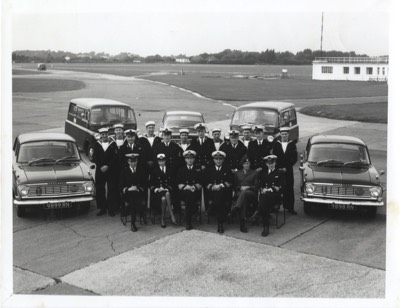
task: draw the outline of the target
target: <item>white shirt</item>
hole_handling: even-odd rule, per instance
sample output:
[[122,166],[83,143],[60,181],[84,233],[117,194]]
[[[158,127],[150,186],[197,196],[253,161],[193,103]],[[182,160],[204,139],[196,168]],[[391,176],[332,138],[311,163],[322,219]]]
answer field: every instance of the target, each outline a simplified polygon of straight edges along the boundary
[[148,140],[151,146],[153,146],[153,144],[155,136],[151,137],[146,137]]
[[186,152],[187,147],[188,149],[189,144],[180,144],[180,145],[184,152],[185,150]]
[[129,148],[133,150],[134,144],[135,143],[130,144],[128,143],[127,145]]
[[136,169],[137,168],[128,167],[131,169],[132,173],[135,173]]
[[244,145],[248,148],[249,142],[252,140],[243,140]]
[[221,143],[219,142],[214,142],[214,143],[216,150],[219,150]]
[[221,167],[222,166],[217,167],[219,166],[216,166],[216,171],[220,171]]
[[124,141],[123,139],[116,139],[116,143],[118,147],[119,147],[123,145]]
[[204,144],[204,138],[199,138],[199,142],[201,146],[202,145]]
[[107,142],[103,143],[105,142],[101,142],[101,146],[103,147],[104,152],[105,152],[110,144],[111,143]]
[[287,149],[288,142],[281,142],[283,151],[285,154],[286,151],[286,147]]
[[166,173],[165,168],[165,166],[161,167],[160,168],[163,173]]

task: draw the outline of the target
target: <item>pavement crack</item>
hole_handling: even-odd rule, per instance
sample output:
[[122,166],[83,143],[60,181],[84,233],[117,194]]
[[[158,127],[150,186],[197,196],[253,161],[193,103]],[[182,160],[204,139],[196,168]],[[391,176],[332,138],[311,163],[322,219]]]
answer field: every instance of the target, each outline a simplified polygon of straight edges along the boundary
[[43,222],[45,223],[40,223],[40,224],[25,228],[12,231],[14,232],[12,233],[16,233],[18,232],[27,230],[38,227],[39,226],[41,226],[47,224],[47,222]]
[[113,241],[109,238],[111,235],[107,235],[109,236],[106,236],[107,240],[111,243],[111,247],[114,252],[117,253],[118,253],[115,249],[113,245],[114,245]]
[[88,236],[84,235],[81,234],[72,228],[73,227],[68,226],[61,222],[58,222],[59,224],[75,233],[77,235],[84,238],[88,238]]

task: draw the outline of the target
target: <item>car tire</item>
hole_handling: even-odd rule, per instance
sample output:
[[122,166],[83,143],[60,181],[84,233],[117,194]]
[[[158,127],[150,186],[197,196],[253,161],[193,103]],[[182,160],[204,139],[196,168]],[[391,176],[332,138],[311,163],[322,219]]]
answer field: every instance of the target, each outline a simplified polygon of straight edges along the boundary
[[25,215],[25,208],[17,205],[17,216],[20,217],[24,217]]
[[311,213],[311,207],[312,207],[311,203],[307,202],[304,202],[304,213],[308,215],[312,214]]
[[366,210],[366,216],[370,218],[375,218],[377,213],[377,206],[370,206],[372,207],[367,207]]

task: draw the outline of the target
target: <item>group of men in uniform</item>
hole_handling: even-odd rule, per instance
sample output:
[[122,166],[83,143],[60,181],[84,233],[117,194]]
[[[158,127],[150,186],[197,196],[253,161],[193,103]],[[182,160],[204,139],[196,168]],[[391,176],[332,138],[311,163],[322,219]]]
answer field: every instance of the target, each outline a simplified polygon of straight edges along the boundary
[[192,216],[200,214],[201,210],[200,205],[203,198],[207,216],[215,213],[218,225],[217,231],[221,234],[225,232],[223,225],[228,216],[232,216],[240,212],[240,231],[247,232],[245,224],[249,211],[253,210],[252,220],[259,214],[263,219],[263,236],[268,235],[268,218],[270,210],[283,198],[283,206],[294,215],[293,166],[297,160],[297,151],[295,143],[288,140],[288,129],[281,129],[281,140],[268,141],[264,137],[264,126],[242,125],[243,137],[239,138],[239,130],[230,130],[225,138],[221,140],[221,129],[215,128],[211,130],[212,139],[206,135],[206,127],[204,123],[199,123],[194,126],[199,136],[189,141],[189,129],[181,129],[179,142],[171,142],[172,131],[166,128],[161,131],[162,137],[155,136],[155,121],[150,121],[145,124],[147,133],[143,135],[137,130],[132,129],[124,130],[123,124],[114,124],[112,136],[108,128],[99,129],[100,138],[90,147],[89,159],[96,164],[96,198],[99,216],[108,213],[112,217],[121,206],[128,203],[131,213],[131,230],[135,232],[137,228],[135,223],[137,213],[146,222],[147,193],[150,188],[150,199],[151,209],[161,212],[161,227],[166,228],[164,217],[168,212],[173,222],[177,222],[173,213],[180,213],[185,206],[186,230],[192,229]]

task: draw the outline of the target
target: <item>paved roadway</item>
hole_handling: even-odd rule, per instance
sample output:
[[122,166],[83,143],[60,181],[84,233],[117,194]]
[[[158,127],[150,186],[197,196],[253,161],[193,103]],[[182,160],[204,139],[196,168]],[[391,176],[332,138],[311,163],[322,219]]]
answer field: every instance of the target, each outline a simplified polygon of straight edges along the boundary
[[[287,223],[279,230],[272,228],[269,237],[260,237],[261,227],[250,226],[247,234],[240,233],[237,222],[227,226],[225,236],[217,235],[215,222],[196,224],[195,231],[184,231],[183,227],[170,225],[165,229],[153,225],[142,226],[135,235],[115,217],[95,217],[95,203],[88,214],[66,213],[61,217],[53,212],[30,212],[27,218],[13,217],[14,257],[14,292],[20,294],[134,295],[219,296],[303,297],[383,298],[385,294],[385,260],[386,208],[379,209],[376,219],[368,219],[351,213],[316,210],[313,215],[307,216],[303,213],[296,182],[296,209],[300,215],[287,217]],[[148,120],[159,120],[165,110],[181,109],[202,111],[208,123],[227,129],[226,114],[233,112],[229,104],[213,101],[173,87],[138,79],[96,74],[56,71],[51,78],[77,79],[86,82],[86,87],[82,90],[41,93],[13,93],[13,136],[29,131],[62,131],[69,99],[79,97],[100,97],[116,99],[132,105],[138,114],[139,129]],[[387,125],[320,119],[299,114],[301,138],[297,148],[302,151],[308,136],[318,132],[325,132],[357,136],[363,138],[369,146],[372,158],[378,170],[386,168]],[[49,78],[49,75],[32,75],[32,78]],[[295,180],[299,179],[298,168],[295,168]]]

